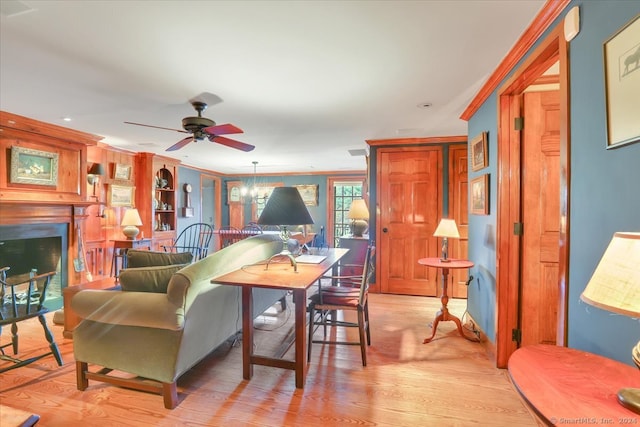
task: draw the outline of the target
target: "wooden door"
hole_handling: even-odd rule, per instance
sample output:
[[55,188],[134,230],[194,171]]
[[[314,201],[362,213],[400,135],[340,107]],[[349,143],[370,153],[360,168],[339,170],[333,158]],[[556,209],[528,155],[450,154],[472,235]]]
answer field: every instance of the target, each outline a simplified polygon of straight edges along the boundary
[[556,340],[559,295],[558,280],[560,209],[560,154],[559,91],[524,93],[524,129],[522,145],[522,214],[524,229],[522,239],[522,264],[520,329],[522,334],[521,346],[540,343],[555,344]]
[[[467,145],[461,145],[459,146],[450,146],[449,151],[449,167],[448,174],[449,178],[448,193],[448,217],[454,219],[457,225],[460,235],[460,239],[449,239],[449,253],[451,258],[464,259],[468,259],[468,149]],[[469,276],[469,269],[452,269],[450,274],[449,295],[455,298],[467,298],[467,288],[466,283]]]
[[378,154],[378,200],[379,212],[377,233],[379,250],[377,260],[381,293],[433,296],[437,296],[437,269],[428,268],[417,263],[419,258],[440,256],[440,249],[437,239],[432,236],[442,214],[442,148],[438,146],[379,149]]

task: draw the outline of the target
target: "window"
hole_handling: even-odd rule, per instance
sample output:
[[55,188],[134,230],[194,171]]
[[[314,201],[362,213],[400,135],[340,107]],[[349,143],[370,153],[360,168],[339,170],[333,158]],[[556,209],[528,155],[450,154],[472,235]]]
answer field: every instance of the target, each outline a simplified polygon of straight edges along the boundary
[[350,220],[347,216],[353,200],[363,198],[363,185],[361,180],[348,182],[334,182],[333,219],[333,246],[338,247],[339,237],[350,234]]

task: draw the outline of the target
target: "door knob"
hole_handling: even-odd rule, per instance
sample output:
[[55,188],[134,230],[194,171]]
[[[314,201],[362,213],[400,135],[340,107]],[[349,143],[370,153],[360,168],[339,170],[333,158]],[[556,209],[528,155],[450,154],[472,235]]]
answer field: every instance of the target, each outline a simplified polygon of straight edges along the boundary
[[389,230],[385,227],[381,230],[385,233],[389,232],[387,231]]

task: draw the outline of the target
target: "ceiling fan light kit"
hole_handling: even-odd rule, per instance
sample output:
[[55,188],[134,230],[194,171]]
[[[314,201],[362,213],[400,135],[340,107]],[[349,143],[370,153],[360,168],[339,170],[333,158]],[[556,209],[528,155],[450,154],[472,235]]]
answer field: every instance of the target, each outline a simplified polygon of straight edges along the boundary
[[127,124],[142,126],[174,131],[191,134],[191,136],[185,138],[165,150],[168,151],[174,151],[183,147],[192,142],[207,140],[232,148],[247,152],[256,148],[252,145],[221,136],[227,134],[244,133],[241,129],[231,124],[216,125],[216,122],[206,117],[202,117],[202,113],[207,107],[206,103],[199,101],[192,101],[191,104],[199,115],[182,118],[182,126],[184,130],[174,129],[131,122],[124,122]]

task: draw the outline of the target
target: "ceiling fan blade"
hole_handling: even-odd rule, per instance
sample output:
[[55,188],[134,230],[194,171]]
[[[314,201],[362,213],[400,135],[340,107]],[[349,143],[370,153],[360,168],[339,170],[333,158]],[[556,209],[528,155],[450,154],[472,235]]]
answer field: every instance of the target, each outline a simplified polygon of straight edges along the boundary
[[229,134],[244,133],[241,129],[231,124],[223,124],[221,125],[216,125],[204,128],[203,130],[207,133],[211,135],[222,135]]
[[255,148],[255,146],[231,139],[221,136],[210,135],[209,140],[229,147],[244,151],[246,152],[251,151]]
[[175,131],[183,133],[191,133],[186,131],[177,129],[162,127],[151,125],[143,124],[132,122],[125,121],[124,123],[134,125],[147,127],[161,129],[166,130]]
[[183,139],[177,143],[166,149],[166,151],[173,151],[177,150],[194,141],[194,137],[193,136],[189,136],[189,137]]

